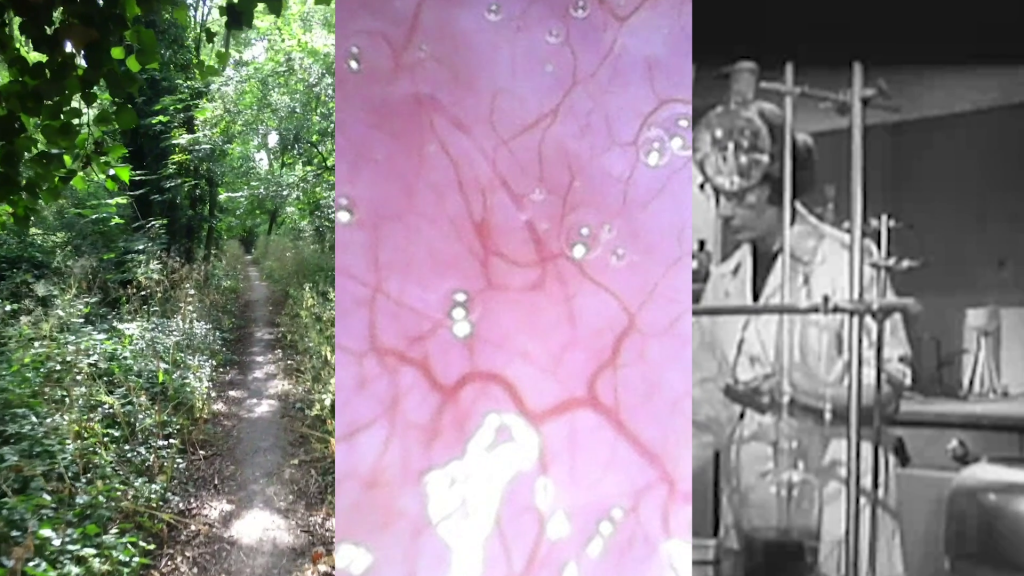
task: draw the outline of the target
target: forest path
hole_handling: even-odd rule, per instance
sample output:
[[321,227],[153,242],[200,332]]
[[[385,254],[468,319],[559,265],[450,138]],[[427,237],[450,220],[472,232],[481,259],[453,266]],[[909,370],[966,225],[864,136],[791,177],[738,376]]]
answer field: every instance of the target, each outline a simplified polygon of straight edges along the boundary
[[244,326],[237,368],[216,393],[214,432],[207,446],[190,449],[193,454],[185,479],[180,514],[191,524],[176,534],[158,562],[158,575],[241,576],[291,576],[324,573],[309,566],[314,546],[331,536],[312,528],[317,503],[308,501],[310,478],[314,473],[301,455],[302,443],[285,406],[287,383],[281,370],[281,359],[277,350],[270,292],[252,261],[245,263],[248,283]]

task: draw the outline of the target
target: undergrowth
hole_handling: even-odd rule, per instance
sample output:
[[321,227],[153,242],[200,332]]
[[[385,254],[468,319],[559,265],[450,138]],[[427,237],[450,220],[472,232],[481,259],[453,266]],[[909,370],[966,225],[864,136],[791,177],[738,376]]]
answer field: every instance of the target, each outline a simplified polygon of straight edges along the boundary
[[172,497],[169,488],[209,415],[212,387],[222,367],[230,361],[225,351],[236,321],[242,278],[240,246],[205,268],[190,268],[168,260],[162,251],[143,242],[105,254],[84,250],[66,237],[0,234],[0,251],[5,268],[0,269],[0,443],[0,575],[138,575],[175,518],[161,512]]
[[[306,430],[323,451],[333,451],[335,392],[335,284],[334,255],[311,247],[309,243],[298,242],[282,235],[260,240],[255,255],[262,273],[281,305],[276,319],[281,333],[280,341],[286,358],[285,364],[294,388],[295,406],[306,419]],[[329,473],[334,474],[332,465]]]

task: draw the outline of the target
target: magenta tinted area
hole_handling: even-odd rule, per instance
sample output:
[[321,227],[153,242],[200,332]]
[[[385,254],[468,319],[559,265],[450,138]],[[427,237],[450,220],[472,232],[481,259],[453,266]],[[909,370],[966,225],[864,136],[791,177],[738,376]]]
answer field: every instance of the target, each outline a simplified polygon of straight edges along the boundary
[[689,573],[691,490],[690,375],[690,170],[691,12],[689,3],[666,0],[521,0],[504,2],[386,0],[339,3],[337,38],[337,544],[335,558],[339,574],[399,576],[658,576]]

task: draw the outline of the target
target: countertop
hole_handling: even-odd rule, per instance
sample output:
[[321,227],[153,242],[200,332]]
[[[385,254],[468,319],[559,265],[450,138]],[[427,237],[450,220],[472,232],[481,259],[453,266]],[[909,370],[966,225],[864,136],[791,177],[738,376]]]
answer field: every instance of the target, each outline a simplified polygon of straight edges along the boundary
[[963,400],[946,398],[904,398],[900,407],[900,412],[896,419],[895,425],[916,426],[953,426],[964,428],[1002,429],[1024,433],[1024,396],[1002,399]]

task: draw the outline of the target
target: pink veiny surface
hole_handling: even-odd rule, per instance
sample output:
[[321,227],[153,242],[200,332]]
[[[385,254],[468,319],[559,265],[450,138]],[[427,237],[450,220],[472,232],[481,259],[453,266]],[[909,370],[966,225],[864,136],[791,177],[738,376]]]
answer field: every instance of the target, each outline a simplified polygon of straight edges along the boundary
[[[500,3],[500,18],[478,0],[339,2],[337,23],[338,181],[337,278],[337,539],[373,554],[368,574],[388,576],[512,576],[574,574],[593,576],[658,576],[672,574],[662,544],[671,538],[689,541],[691,505],[690,358],[690,158],[683,152],[653,168],[642,161],[656,127],[671,137],[677,120],[689,114],[691,89],[691,4],[672,0],[510,1]],[[467,446],[491,412],[518,415],[526,442],[504,427],[479,450]],[[462,290],[472,334],[459,333],[450,312]],[[547,486],[546,499],[537,501],[538,484]]]

